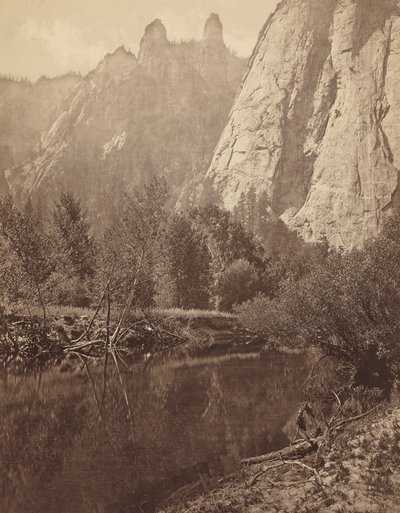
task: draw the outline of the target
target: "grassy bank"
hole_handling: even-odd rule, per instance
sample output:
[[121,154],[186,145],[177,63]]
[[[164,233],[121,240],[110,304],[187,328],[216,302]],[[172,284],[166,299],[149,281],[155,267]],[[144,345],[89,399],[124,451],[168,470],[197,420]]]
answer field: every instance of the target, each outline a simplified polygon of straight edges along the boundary
[[[213,356],[236,353],[250,352],[261,349],[260,341],[254,341],[250,333],[244,329],[233,315],[223,312],[202,310],[158,309],[145,312],[135,310],[126,318],[115,347],[123,348],[136,360],[151,356],[166,358],[178,358],[190,356]],[[6,360],[17,355],[19,359],[35,362],[62,358],[63,354],[71,353],[86,357],[96,355],[101,356],[118,327],[118,320],[122,312],[113,311],[107,324],[107,312],[97,312],[86,308],[52,306],[47,309],[45,326],[40,309],[32,307],[14,309],[3,317],[3,326],[0,332],[0,352]]]
[[[166,318],[199,319],[211,319],[220,318],[233,319],[237,317],[232,313],[215,310],[210,310],[190,309],[188,310],[176,308],[166,309],[154,308],[149,311],[152,316]],[[46,313],[49,318],[70,317],[74,318],[85,317],[90,317],[94,315],[95,310],[91,308],[80,307],[64,305],[50,305],[46,307]],[[11,308],[7,308],[5,313],[10,315],[33,316],[42,317],[42,310],[40,306],[36,305],[18,305]],[[131,315],[140,317],[144,314],[139,310]],[[105,317],[105,312],[101,312],[102,316]]]

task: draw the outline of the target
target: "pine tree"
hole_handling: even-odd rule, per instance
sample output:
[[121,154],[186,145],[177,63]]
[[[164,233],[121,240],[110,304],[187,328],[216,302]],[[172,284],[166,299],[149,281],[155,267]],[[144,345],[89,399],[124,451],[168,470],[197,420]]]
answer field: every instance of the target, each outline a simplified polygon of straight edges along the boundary
[[174,302],[175,306],[186,309],[193,308],[199,308],[204,309],[208,307],[209,301],[211,278],[210,270],[211,258],[205,243],[203,235],[197,230],[188,217],[181,214],[175,214],[170,218],[167,229],[165,243],[166,247],[167,269],[167,273],[170,279],[174,296]]
[[244,193],[245,192],[242,192],[239,199],[237,206],[236,205],[237,211],[237,219],[240,224],[245,228],[247,228],[248,222],[248,217],[247,206],[246,197]]
[[249,231],[254,233],[255,231],[257,215],[257,197],[255,188],[252,185],[247,194],[247,228]]
[[258,235],[260,233],[263,227],[269,218],[269,212],[270,202],[267,193],[263,190],[259,195],[257,199],[256,210],[256,222],[255,231]]
[[65,271],[75,274],[81,280],[93,277],[95,270],[95,247],[94,240],[90,233],[90,226],[87,221],[86,214],[83,210],[78,199],[71,192],[61,194],[52,213],[52,221],[56,242],[56,247],[63,266]]

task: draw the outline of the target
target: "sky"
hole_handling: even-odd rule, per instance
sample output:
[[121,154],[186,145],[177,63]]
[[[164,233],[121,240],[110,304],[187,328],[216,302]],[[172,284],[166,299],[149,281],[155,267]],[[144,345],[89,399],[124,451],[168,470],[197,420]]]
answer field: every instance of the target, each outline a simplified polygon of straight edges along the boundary
[[123,45],[137,55],[139,45],[145,26],[156,18],[160,18],[166,26],[169,40],[201,38],[205,21],[211,12],[218,13],[224,26],[225,43],[241,56],[249,56],[255,44],[259,32],[266,19],[276,6],[278,0],[0,0],[0,74],[28,78],[33,81],[44,75],[52,77],[72,71],[84,74],[93,69],[106,53],[112,52],[119,46]]

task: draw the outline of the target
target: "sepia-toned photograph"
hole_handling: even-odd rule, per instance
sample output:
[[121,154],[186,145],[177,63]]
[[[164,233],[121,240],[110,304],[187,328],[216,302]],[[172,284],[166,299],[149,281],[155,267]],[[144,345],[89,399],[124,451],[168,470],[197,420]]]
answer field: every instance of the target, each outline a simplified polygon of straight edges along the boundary
[[400,513],[400,0],[0,0],[0,513]]

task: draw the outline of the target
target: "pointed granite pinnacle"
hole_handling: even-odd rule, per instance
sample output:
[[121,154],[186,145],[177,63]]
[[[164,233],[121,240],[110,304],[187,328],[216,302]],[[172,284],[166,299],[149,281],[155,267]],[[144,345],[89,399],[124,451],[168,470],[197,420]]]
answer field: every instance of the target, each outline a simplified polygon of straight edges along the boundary
[[217,43],[224,43],[223,34],[223,26],[220,19],[219,15],[215,13],[212,13],[207,20],[205,26],[203,36],[203,40],[212,42]]
[[145,33],[143,37],[142,42],[147,40],[148,41],[156,42],[160,43],[164,43],[168,41],[166,28],[160,19],[156,19],[148,25],[145,29]]
[[146,27],[145,32],[140,44],[139,57],[139,61],[142,62],[146,61],[148,58],[153,56],[157,53],[160,48],[165,47],[169,44],[167,36],[167,32],[164,25],[160,19],[156,19]]

